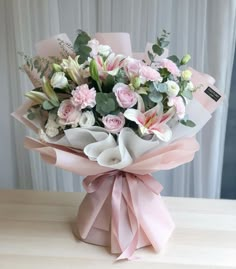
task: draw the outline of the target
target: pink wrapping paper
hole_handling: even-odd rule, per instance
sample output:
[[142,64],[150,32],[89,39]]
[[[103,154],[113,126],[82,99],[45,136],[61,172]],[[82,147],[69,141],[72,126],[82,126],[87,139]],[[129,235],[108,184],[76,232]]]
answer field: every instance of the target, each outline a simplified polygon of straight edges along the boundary
[[174,228],[174,224],[161,198],[160,194],[162,187],[150,174],[151,172],[161,170],[171,169],[192,160],[195,153],[200,147],[194,137],[182,139],[156,150],[147,153],[137,160],[131,165],[122,170],[111,170],[108,168],[100,166],[95,162],[88,159],[85,155],[77,153],[66,147],[46,143],[27,137],[25,140],[25,147],[36,151],[40,153],[43,160],[58,167],[78,174],[87,176],[84,180],[83,185],[88,193],[80,206],[77,218],[76,227],[77,234],[86,242],[104,246],[111,246],[111,253],[122,253],[117,259],[133,259],[133,253],[137,249],[151,244],[157,252],[162,249],[172,233]]

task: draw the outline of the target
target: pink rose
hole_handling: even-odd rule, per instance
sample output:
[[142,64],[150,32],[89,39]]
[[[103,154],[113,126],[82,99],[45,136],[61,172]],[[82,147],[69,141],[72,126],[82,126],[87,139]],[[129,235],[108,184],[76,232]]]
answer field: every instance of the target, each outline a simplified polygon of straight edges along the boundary
[[120,132],[123,127],[124,127],[125,123],[125,118],[123,114],[121,113],[117,114],[119,115],[114,115],[108,114],[108,115],[103,117],[102,120],[102,121],[104,125],[106,130],[107,130],[111,133],[116,133]]
[[139,71],[142,65],[144,65],[145,64],[141,61],[130,57],[127,57],[123,62],[123,66],[126,74],[129,78],[130,79],[134,77],[138,77],[139,75]]
[[62,101],[58,110],[57,114],[59,118],[59,123],[63,125],[73,125],[74,127],[77,126],[81,115],[81,113],[72,103],[70,99]]
[[185,105],[183,100],[182,97],[178,96],[172,96],[168,98],[168,103],[167,103],[170,107],[174,106],[176,110],[176,113],[179,119],[183,119],[185,115]]
[[161,81],[162,79],[159,72],[152,68],[153,67],[143,65],[143,67],[142,65],[139,71],[139,74],[144,84],[147,81]]
[[134,106],[137,102],[137,96],[135,92],[130,89],[128,85],[122,83],[118,83],[113,87],[113,91],[116,97],[116,99],[120,107],[125,108],[130,108]]
[[180,76],[180,71],[176,64],[172,61],[168,59],[164,59],[162,60],[161,61],[159,67],[161,68],[165,68],[174,76]]
[[96,104],[96,99],[95,101],[96,96],[96,92],[94,88],[89,89],[88,85],[86,84],[84,84],[77,87],[76,86],[76,90],[73,90],[72,93],[72,99],[71,97],[72,102],[75,106],[79,106],[82,110],[83,109],[89,106],[90,107],[94,107]]

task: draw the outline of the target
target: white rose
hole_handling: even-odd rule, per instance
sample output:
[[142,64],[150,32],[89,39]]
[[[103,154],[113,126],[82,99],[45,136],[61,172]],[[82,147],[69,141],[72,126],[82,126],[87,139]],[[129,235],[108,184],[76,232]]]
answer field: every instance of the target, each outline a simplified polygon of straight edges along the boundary
[[194,91],[194,86],[192,82],[190,81],[189,81],[186,86],[185,89],[185,90],[190,91]]
[[111,47],[110,47],[107,45],[99,45],[98,48],[98,53],[106,57],[107,56],[112,52]]
[[186,70],[182,71],[181,75],[182,79],[187,81],[191,79],[192,73],[190,70]]
[[167,91],[167,95],[170,96],[177,96],[177,94],[178,94],[180,90],[179,86],[176,82],[172,81],[167,81],[166,84],[168,88]]
[[49,137],[53,138],[51,137],[54,137],[59,134],[59,130],[57,128],[53,127],[49,127],[46,129],[46,133]]
[[63,72],[57,72],[55,73],[54,73],[51,79],[51,81],[50,81],[53,88],[58,88],[62,89],[66,87],[68,85],[68,81],[66,77],[65,78],[65,73]]
[[79,124],[81,127],[85,127],[88,128],[94,125],[95,123],[95,119],[94,115],[92,111],[87,111],[83,112],[79,120]]

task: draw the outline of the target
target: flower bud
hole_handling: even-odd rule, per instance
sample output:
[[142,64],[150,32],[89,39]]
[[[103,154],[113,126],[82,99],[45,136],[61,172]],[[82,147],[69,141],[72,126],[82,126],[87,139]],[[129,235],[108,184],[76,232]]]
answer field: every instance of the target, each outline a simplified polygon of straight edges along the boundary
[[181,65],[184,65],[188,63],[191,58],[192,57],[188,54],[186,54],[181,60]]
[[140,77],[136,77],[131,80],[132,82],[133,87],[136,89],[140,87],[141,83],[141,81]]
[[62,67],[60,65],[53,63],[52,66],[54,71],[57,72],[61,72],[62,71]]
[[187,81],[191,79],[192,73],[190,70],[184,70],[183,72],[182,70],[181,76],[183,80]]

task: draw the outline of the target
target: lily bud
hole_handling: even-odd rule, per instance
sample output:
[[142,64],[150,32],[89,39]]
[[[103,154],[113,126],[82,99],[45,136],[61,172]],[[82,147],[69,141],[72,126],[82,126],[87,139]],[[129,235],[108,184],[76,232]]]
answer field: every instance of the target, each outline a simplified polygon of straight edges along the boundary
[[62,71],[62,67],[60,65],[53,63],[52,65],[53,69],[55,72],[59,72]]
[[50,84],[50,83],[44,76],[43,79],[43,87],[42,87],[44,92],[49,99],[53,101],[53,103],[57,103],[59,106],[59,101],[57,96],[52,87]]
[[48,100],[44,93],[39,92],[35,91],[32,91],[28,92],[24,95],[29,98],[37,104],[41,104],[46,100]]
[[188,54],[187,54],[181,59],[181,63],[179,64],[183,65],[187,64],[191,58],[192,57]]

